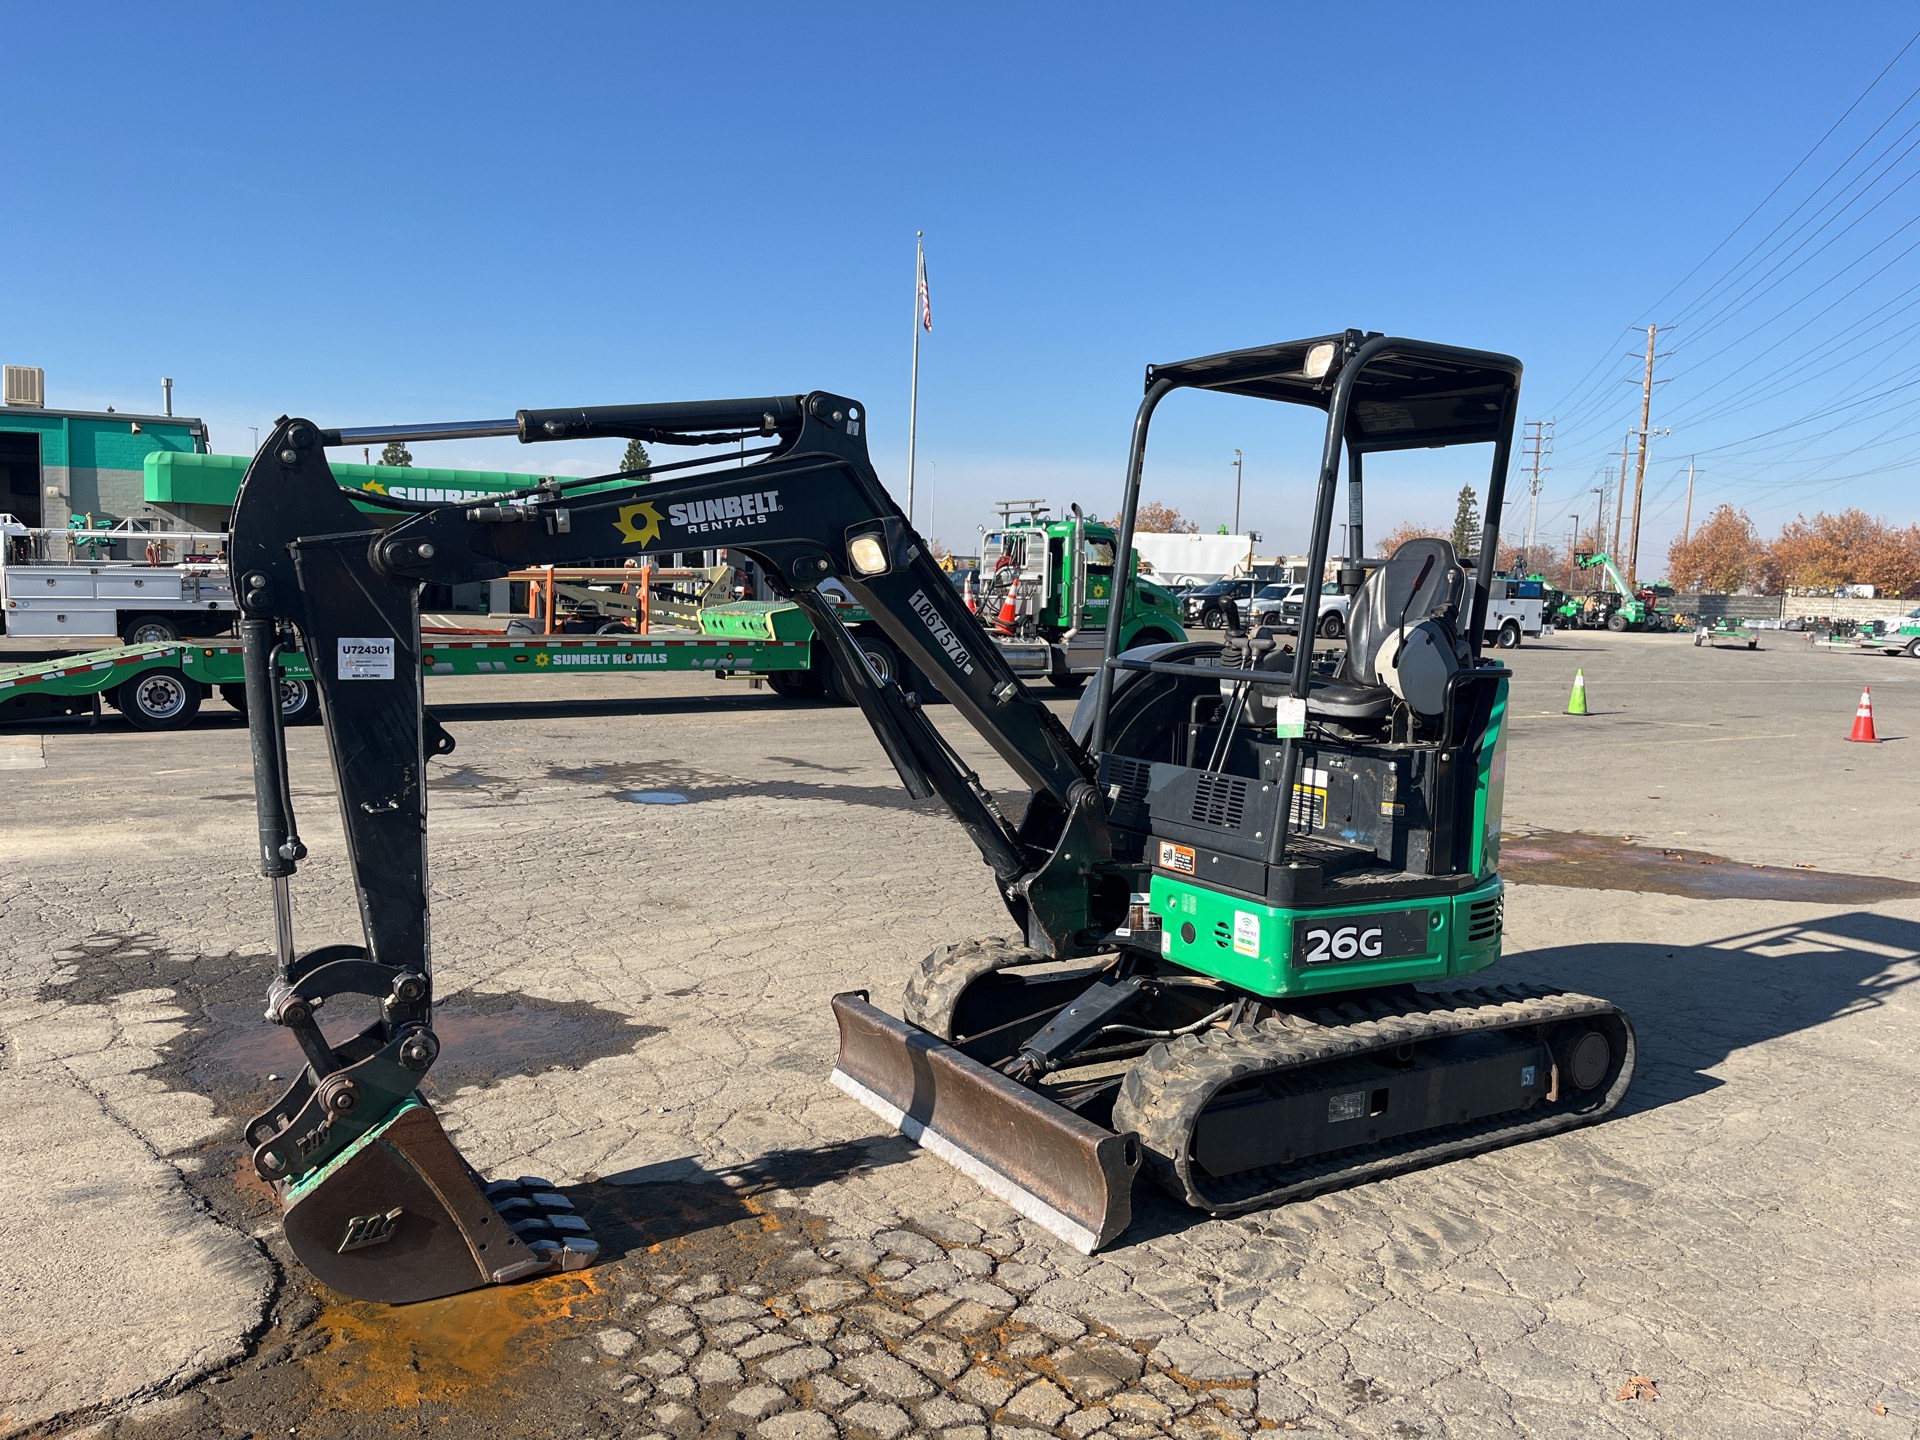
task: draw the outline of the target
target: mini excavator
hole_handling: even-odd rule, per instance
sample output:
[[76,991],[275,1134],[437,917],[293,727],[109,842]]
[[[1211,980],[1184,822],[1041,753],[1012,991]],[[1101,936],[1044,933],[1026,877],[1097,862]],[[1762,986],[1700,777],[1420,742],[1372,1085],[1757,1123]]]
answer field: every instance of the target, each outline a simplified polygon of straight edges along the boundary
[[[426,767],[455,742],[422,706],[420,588],[659,549],[721,546],[744,553],[802,610],[910,795],[942,800],[978,846],[1018,937],[961,940],[921,961],[896,1019],[856,990],[832,998],[841,1037],[833,1084],[1071,1245],[1090,1253],[1126,1230],[1138,1170],[1195,1208],[1229,1215],[1592,1123],[1619,1104],[1635,1067],[1632,1024],[1608,1001],[1521,983],[1462,984],[1500,957],[1503,904],[1498,862],[1509,671],[1480,652],[1520,384],[1520,363],[1499,354],[1350,331],[1152,367],[1133,429],[1117,555],[1129,556],[1150,424],[1161,400],[1184,387],[1312,407],[1326,413],[1306,573],[1324,574],[1339,485],[1347,486],[1351,554],[1362,554],[1363,457],[1411,449],[1482,444],[1492,452],[1476,580],[1446,541],[1421,540],[1339,574],[1351,601],[1344,649],[1233,624],[1223,642],[1119,647],[1124,603],[1113,603],[1103,663],[1068,725],[1012,672],[869,464],[862,406],[831,393],[522,412],[509,420],[339,431],[285,417],[251,463],[235,507],[230,554],[244,646],[262,872],[273,884],[277,959],[266,1015],[299,1041],[307,1067],[245,1130],[258,1173],[279,1191],[291,1250],[321,1281],[354,1298],[403,1303],[592,1263],[590,1226],[551,1185],[530,1176],[487,1183],[462,1159],[418,1089],[437,1057],[428,929]],[[341,490],[325,458],[330,447],[512,435],[526,443],[639,438],[651,447],[725,445],[726,454],[443,505]],[[288,882],[305,855],[293,814],[276,690],[281,659],[298,645],[310,660],[335,770],[362,938],[297,949]],[[921,696],[872,670],[819,587],[843,584],[907,660],[1000,755],[1029,795],[1014,819],[930,721]],[[357,1035],[329,1038],[318,1014],[341,995],[378,1008]]]

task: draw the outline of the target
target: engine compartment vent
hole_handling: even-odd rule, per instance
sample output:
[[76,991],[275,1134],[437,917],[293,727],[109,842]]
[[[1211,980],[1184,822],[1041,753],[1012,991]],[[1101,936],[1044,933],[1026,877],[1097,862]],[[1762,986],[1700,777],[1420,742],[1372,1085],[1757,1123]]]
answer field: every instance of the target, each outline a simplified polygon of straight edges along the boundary
[[1501,934],[1503,926],[1503,896],[1498,896],[1477,902],[1470,908],[1469,916],[1467,942],[1472,944],[1481,942]]
[[1196,784],[1190,817],[1193,822],[1228,829],[1237,829],[1243,817],[1250,781],[1223,774],[1209,773],[1200,776]]

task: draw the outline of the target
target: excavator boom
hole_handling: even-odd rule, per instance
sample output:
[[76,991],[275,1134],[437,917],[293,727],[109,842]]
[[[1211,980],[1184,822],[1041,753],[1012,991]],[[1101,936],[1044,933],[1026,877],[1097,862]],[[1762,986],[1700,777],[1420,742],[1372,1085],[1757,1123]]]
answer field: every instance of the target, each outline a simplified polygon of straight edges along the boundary
[[[805,612],[911,794],[940,797],[974,839],[1030,945],[1062,959],[1081,954],[1123,918],[1129,882],[1106,872],[1112,849],[1087,753],[1015,676],[870,468],[858,404],[819,393],[728,401],[520,412],[513,421],[342,432],[283,418],[248,469],[232,520],[231,565],[242,612],[262,873],[274,883],[278,955],[267,1015],[298,1038],[309,1066],[247,1129],[260,1175],[280,1188],[296,1253],[337,1288],[370,1299],[418,1299],[591,1259],[591,1244],[552,1188],[528,1176],[491,1201],[415,1092],[436,1058],[427,881],[426,764],[455,743],[422,706],[419,587],[494,578],[522,568],[658,550],[723,546],[750,556]],[[511,433],[527,442],[632,437],[660,446],[767,440],[750,465],[671,466],[576,493],[557,481],[482,504],[423,505],[341,490],[325,458],[329,445]],[[332,756],[364,944],[333,942],[300,954],[293,943],[288,883],[302,857],[273,691],[279,656],[298,643],[310,659]],[[818,585],[840,580],[900,650],[988,740],[1037,798],[1016,827],[924,714],[918,697],[876,677]],[[314,1013],[341,993],[377,999],[381,1018],[351,1039],[329,1040]],[[353,499],[399,513],[370,517]]]

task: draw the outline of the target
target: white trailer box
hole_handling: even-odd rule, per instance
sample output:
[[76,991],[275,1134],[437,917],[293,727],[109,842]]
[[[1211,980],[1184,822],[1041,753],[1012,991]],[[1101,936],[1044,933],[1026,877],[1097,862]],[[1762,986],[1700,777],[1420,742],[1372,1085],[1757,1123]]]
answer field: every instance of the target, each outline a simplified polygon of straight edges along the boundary
[[1211,534],[1135,533],[1134,546],[1143,563],[1151,567],[1151,578],[1163,585],[1199,584],[1246,574],[1250,566],[1253,544],[1249,537]]

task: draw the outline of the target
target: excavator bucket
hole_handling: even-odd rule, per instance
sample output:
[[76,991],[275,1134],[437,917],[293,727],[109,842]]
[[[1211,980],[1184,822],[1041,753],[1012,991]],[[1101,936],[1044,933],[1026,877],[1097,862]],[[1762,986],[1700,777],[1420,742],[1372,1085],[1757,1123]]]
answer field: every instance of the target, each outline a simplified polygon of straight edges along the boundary
[[1130,1224],[1132,1186],[1142,1158],[1136,1137],[1113,1133],[986,1066],[925,1031],[877,1010],[861,991],[837,995],[831,1000],[839,1029],[838,1060],[830,1081],[846,1094],[1068,1244],[1089,1254],[1118,1236]]
[[385,1303],[404,1303],[435,1298],[556,1270],[585,1268],[599,1251],[571,1204],[545,1181],[530,1177],[487,1184],[463,1161],[432,1110],[415,1097],[310,1175],[282,1188],[285,1233],[297,1258],[317,1279],[350,1298]]

